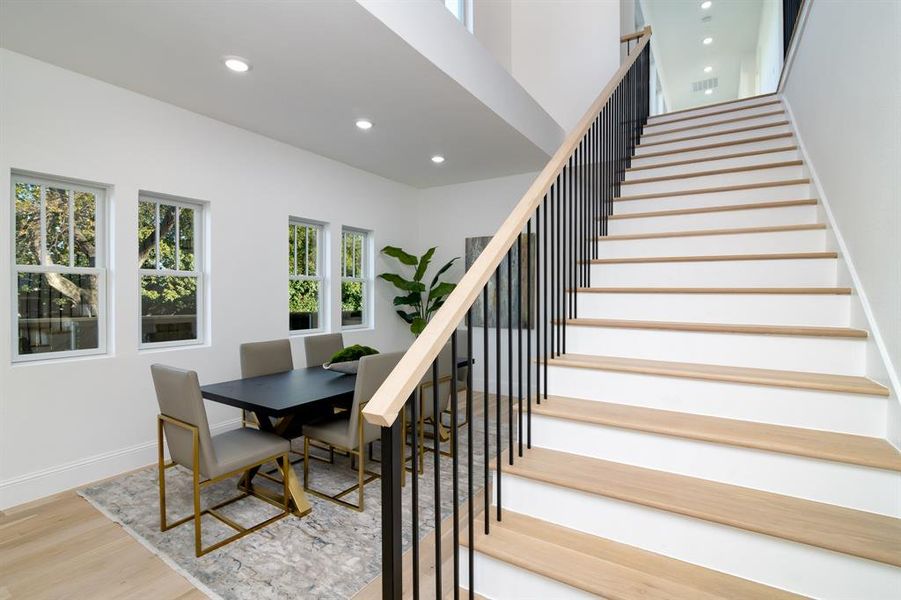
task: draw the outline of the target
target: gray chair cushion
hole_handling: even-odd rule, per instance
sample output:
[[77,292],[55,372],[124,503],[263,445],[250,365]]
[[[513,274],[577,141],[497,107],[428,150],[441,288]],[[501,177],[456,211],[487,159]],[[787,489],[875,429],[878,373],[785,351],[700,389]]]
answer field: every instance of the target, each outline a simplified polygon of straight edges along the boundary
[[210,473],[204,473],[207,477],[214,478],[226,473],[241,469],[277,454],[282,454],[288,452],[290,447],[289,441],[277,435],[250,428],[242,428],[229,431],[212,437],[212,443],[216,460]]
[[332,356],[344,348],[343,337],[341,333],[306,336],[304,339],[305,359],[307,367],[320,366],[329,361]]
[[[154,363],[150,368],[161,415],[162,414],[198,428],[200,469],[204,475],[214,469],[215,459],[207,417],[196,372],[176,368]],[[164,431],[171,458],[176,463],[193,470],[193,437],[191,431],[170,423],[164,423]]]

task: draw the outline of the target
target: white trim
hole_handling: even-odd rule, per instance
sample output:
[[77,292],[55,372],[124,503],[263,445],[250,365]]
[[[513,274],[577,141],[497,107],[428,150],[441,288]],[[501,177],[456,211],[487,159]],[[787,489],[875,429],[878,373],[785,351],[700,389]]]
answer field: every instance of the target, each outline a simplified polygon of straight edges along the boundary
[[810,12],[810,8],[814,0],[804,0],[798,14],[790,44],[788,51],[785,55],[778,85],[776,91],[780,96],[783,91],[798,50],[805,26]]
[[[0,482],[0,510],[75,488],[87,486],[94,482],[154,464],[156,460],[157,443],[155,439],[130,446],[42,469],[5,480]],[[233,418],[211,426],[211,434],[215,435],[241,426],[241,418]]]
[[[326,331],[326,310],[328,296],[326,292],[328,288],[328,269],[324,269],[327,244],[327,223],[303,218],[289,217],[289,227],[304,227],[305,236],[304,274],[298,274],[297,249],[298,242],[296,230],[294,236],[293,252],[294,260],[294,272],[289,274],[289,281],[315,281],[319,283],[318,296],[319,309],[317,317],[318,327],[306,329],[291,329],[290,322],[290,291],[288,298],[289,309],[288,314],[289,319],[288,328],[289,336],[300,336],[319,333]],[[309,263],[309,232],[312,228],[316,233],[316,275],[307,274]]]
[[[882,361],[894,396],[892,401],[897,410],[888,412],[889,421],[898,419],[901,414],[897,401],[901,396],[901,379],[889,355],[866,293],[833,213],[826,193],[808,153],[803,139],[796,125],[796,121],[789,99],[779,94],[785,108],[791,128],[797,141],[798,150],[803,161],[809,172],[813,188],[826,216],[829,225],[847,269],[868,325],[870,336],[875,344],[878,354]],[[901,450],[901,423],[888,422],[887,440]],[[809,6],[811,0],[807,0],[805,6]]]
[[[373,250],[373,231],[349,226],[342,226],[340,266],[341,274],[340,280],[342,284],[346,282],[361,283],[363,299],[362,308],[362,320],[360,324],[350,325],[343,325],[343,307],[342,305],[340,329],[344,331],[351,331],[369,329],[373,328],[372,319],[372,291],[374,287],[372,274],[373,270],[372,260]],[[362,256],[360,262],[361,273],[356,272],[356,244],[354,243],[352,249],[352,271],[350,277],[346,273],[346,264],[344,254],[345,249],[344,238],[345,233],[354,234],[362,236],[361,245]]]

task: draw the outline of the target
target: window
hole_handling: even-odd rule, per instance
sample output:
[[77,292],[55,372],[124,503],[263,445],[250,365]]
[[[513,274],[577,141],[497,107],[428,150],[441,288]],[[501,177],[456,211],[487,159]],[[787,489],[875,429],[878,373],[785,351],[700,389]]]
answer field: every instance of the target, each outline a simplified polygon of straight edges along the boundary
[[289,329],[293,332],[313,332],[323,329],[324,325],[323,299],[325,282],[322,276],[323,255],[325,246],[323,242],[323,226],[317,223],[295,220],[290,220],[289,224],[288,239],[289,293]]
[[342,327],[363,327],[368,325],[368,292],[370,284],[369,280],[368,249],[368,233],[360,230],[344,229],[342,233],[341,286],[342,318]]
[[182,345],[201,342],[203,338],[202,325],[203,292],[202,255],[203,207],[197,203],[142,195],[139,199],[138,226],[138,260],[141,296],[140,310],[141,320],[141,347],[151,347]]
[[104,222],[105,190],[62,181],[12,174],[12,196],[14,201],[12,290],[16,293],[13,329],[16,333],[12,359],[18,361],[101,353],[105,352],[106,316],[106,264]]

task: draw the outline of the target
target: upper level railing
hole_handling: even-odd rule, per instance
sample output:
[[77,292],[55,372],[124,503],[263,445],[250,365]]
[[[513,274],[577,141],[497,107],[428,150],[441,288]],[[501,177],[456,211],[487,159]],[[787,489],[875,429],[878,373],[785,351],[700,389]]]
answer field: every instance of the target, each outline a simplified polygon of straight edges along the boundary
[[[460,533],[468,532],[468,590],[473,591],[476,512],[480,513],[479,529],[488,535],[492,518],[502,520],[503,463],[512,465],[531,444],[531,406],[548,397],[548,363],[567,350],[567,322],[578,316],[579,289],[591,286],[591,261],[597,257],[596,238],[607,234],[607,220],[649,112],[649,28],[624,38],[623,43],[634,44],[623,63],[461,279],[456,288],[362,411],[367,422],[381,426],[382,502],[382,597],[400,599],[406,576],[402,568],[402,484],[408,469],[413,472],[409,515],[411,558],[407,581],[416,600],[424,587],[434,586],[435,597],[458,596],[460,588]],[[428,584],[420,578],[420,548],[421,514],[431,512],[434,519],[434,556]],[[420,474],[431,469],[431,496],[420,499]],[[446,543],[444,558],[453,562],[452,577],[442,577],[442,549]],[[431,426],[431,461],[424,461],[426,425]],[[462,422],[458,395],[464,390],[466,395]],[[460,467],[465,471],[465,490],[461,490]],[[409,435],[411,454],[403,450]],[[473,336],[479,327],[481,341]]]

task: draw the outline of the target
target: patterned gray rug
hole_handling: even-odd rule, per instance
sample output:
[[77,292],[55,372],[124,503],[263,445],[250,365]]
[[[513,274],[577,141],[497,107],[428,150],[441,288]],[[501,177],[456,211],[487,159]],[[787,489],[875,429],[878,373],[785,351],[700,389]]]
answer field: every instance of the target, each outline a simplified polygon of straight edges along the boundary
[[[160,532],[157,475],[155,465],[84,489],[79,494],[113,520],[212,598],[243,600],[271,600],[305,598],[339,599],[350,598],[381,573],[380,480],[373,481],[365,487],[366,510],[363,514],[311,496],[312,513],[303,518],[288,517],[200,558],[194,557],[193,528],[190,522],[164,533]],[[334,493],[353,484],[356,476],[347,457],[336,456],[334,464],[311,461],[311,485]],[[167,499],[170,521],[191,513],[191,473],[178,467],[167,471]],[[425,472],[420,478],[420,534],[425,537],[432,529],[435,517],[433,455],[427,452]],[[270,505],[250,496],[220,511],[241,524],[253,524],[278,511]],[[452,514],[452,460],[441,457],[441,516]],[[204,489],[204,507],[235,495],[237,479],[222,482]],[[473,423],[475,482],[482,482],[483,454],[482,418],[475,418]],[[214,518],[204,516],[203,529],[205,546],[234,532]],[[460,427],[460,501],[466,497],[466,427]],[[403,499],[404,546],[407,550],[411,542],[409,473]],[[368,470],[379,471],[378,462],[367,462]],[[294,465],[298,476],[302,480],[302,463]],[[492,457],[495,440],[491,437]],[[374,451],[378,459],[378,443]]]

